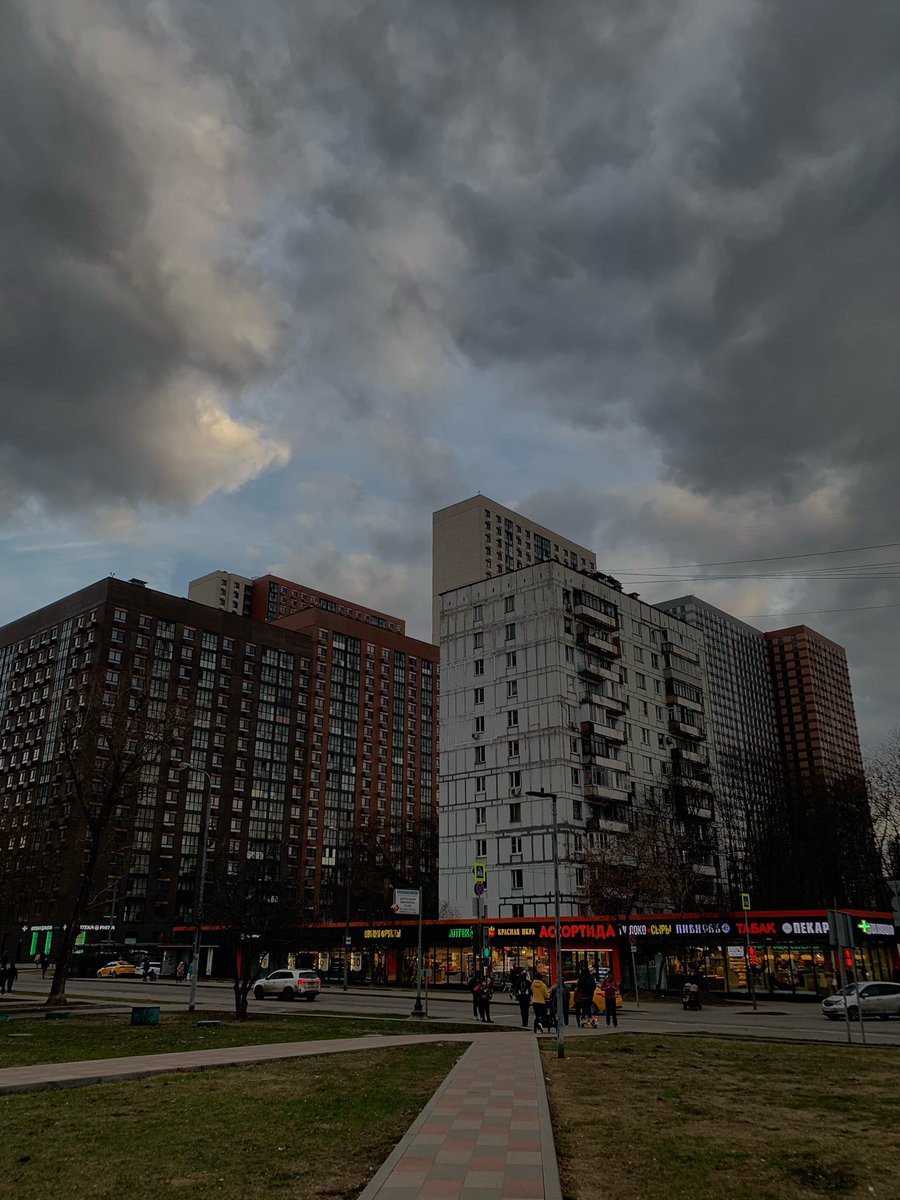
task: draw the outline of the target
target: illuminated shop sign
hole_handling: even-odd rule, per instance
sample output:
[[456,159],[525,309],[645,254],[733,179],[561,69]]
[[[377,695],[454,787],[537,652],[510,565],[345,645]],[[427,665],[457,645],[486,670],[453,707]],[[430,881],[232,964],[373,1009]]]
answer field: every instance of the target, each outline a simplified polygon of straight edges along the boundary
[[507,927],[489,926],[488,931],[489,938],[500,937],[536,937],[536,927]]
[[653,923],[632,922],[619,925],[619,933],[624,936],[667,936],[673,933],[675,926],[671,923]]
[[398,939],[402,938],[402,931],[399,929],[386,928],[382,929],[365,929],[363,932],[363,938],[367,940],[375,940]]
[[471,927],[454,927],[449,930],[448,937],[451,940],[472,940],[473,932]]
[[895,937],[895,932],[893,924],[878,922],[872,922],[865,920],[858,921],[858,927],[864,934],[878,936]]
[[113,931],[116,927],[112,924],[80,924],[79,928],[82,932],[87,931]]
[[[559,926],[562,940],[570,939],[585,940],[603,940],[615,938],[615,927],[609,923],[564,923]],[[544,939],[555,939],[555,924],[545,924],[540,927],[539,938]]]
[[829,923],[825,920],[815,920],[811,921],[786,921],[781,924],[781,931],[786,934],[796,934],[807,935],[811,934],[826,935],[829,933]]

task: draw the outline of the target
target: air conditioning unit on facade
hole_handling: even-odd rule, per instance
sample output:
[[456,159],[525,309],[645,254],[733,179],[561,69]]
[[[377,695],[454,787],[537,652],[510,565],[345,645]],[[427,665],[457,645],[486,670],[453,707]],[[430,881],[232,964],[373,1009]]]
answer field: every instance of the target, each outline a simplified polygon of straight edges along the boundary
[[516,797],[521,796],[522,792],[521,787],[515,787],[510,789],[510,795]]

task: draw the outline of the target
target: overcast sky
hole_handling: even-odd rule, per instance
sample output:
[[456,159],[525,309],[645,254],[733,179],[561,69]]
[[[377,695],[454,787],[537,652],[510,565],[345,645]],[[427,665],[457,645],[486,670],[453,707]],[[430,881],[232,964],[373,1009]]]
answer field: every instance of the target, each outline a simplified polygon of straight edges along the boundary
[[[5,0],[0,9],[0,622],[112,572],[182,594],[190,578],[217,568],[283,574],[405,615],[419,636],[429,633],[431,511],[479,490],[596,549],[600,564],[654,600],[692,590],[768,629],[804,620],[847,646],[864,742],[900,723],[900,606],[899,570],[859,566],[900,561],[900,546],[839,556],[679,572],[669,567],[900,542],[900,336],[900,7],[895,0],[561,0]],[[677,575],[781,574],[780,578],[667,582]]]

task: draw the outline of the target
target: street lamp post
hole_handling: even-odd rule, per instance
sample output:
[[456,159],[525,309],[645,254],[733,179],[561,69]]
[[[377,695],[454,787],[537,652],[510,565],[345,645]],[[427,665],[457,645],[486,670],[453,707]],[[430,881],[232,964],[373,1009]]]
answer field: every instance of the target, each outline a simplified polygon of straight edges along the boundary
[[556,999],[557,1053],[558,1059],[565,1059],[564,1040],[564,1009],[565,998],[562,970],[559,864],[557,808],[557,793],[545,792],[543,788],[539,791],[526,791],[528,797],[551,800],[552,824],[552,845],[554,876],[554,899],[556,950]]
[[192,772],[205,776],[207,785],[200,836],[199,857],[195,910],[195,928],[192,951],[193,965],[191,976],[188,1010],[192,1014],[195,1010],[198,979],[199,975],[203,908],[211,807],[212,780],[209,772],[202,768],[197,768],[186,762],[174,761],[172,765],[177,770]]

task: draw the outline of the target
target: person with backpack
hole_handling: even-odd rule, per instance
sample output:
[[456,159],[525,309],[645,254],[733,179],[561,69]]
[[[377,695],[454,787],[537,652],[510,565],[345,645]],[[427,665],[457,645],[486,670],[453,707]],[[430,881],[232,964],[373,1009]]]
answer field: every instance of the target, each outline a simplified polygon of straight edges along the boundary
[[521,975],[518,982],[516,997],[520,1009],[522,1026],[524,1028],[528,1028],[529,1022],[529,1012],[532,1001],[532,982],[526,969]]

